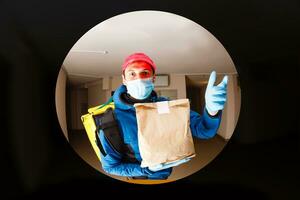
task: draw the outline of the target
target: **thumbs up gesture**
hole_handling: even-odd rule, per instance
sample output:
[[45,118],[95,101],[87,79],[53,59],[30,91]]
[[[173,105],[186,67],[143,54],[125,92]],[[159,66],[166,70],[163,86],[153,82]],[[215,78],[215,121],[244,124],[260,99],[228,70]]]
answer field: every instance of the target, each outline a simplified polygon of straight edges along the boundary
[[214,70],[210,75],[208,83],[205,94],[205,101],[206,105],[205,105],[207,110],[210,115],[216,115],[218,111],[223,109],[226,102],[228,75],[224,76],[223,80],[216,86],[214,86],[216,79],[216,73]]

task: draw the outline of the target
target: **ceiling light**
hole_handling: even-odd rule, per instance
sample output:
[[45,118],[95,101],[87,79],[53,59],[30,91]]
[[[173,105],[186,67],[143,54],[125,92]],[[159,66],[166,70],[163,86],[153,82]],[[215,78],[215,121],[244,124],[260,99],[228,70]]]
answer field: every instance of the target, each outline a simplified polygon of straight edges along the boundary
[[108,51],[104,50],[106,51],[99,51],[85,50],[71,50],[71,52],[87,53],[97,53],[104,54],[108,54]]

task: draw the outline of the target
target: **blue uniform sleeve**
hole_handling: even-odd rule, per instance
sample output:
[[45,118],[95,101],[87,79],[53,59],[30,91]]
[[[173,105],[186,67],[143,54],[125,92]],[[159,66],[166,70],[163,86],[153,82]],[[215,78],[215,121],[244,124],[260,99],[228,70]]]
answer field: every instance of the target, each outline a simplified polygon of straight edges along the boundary
[[152,174],[152,172],[146,168],[141,168],[139,164],[137,163],[126,163],[122,162],[122,155],[114,150],[108,142],[105,137],[103,131],[99,130],[99,138],[104,150],[106,154],[107,155],[104,155],[100,152],[101,161],[102,167],[104,171],[110,174],[121,176],[125,176],[129,177],[134,176],[147,176]]
[[202,117],[199,113],[196,112],[191,110],[190,113],[190,126],[193,137],[194,136],[201,139],[207,139],[211,138],[215,136],[220,125],[221,119],[222,111],[219,111],[216,116],[210,116],[205,107],[203,113]]

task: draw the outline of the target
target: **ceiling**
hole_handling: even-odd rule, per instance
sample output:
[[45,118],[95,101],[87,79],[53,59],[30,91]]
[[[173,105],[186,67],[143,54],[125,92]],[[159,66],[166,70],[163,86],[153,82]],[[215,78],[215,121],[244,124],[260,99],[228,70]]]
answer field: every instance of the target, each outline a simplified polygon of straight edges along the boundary
[[82,36],[74,45],[71,49],[63,62],[63,66],[71,78],[72,83],[80,83],[107,76],[120,75],[121,71],[121,65],[126,56],[134,52],[143,52],[150,56],[156,64],[158,74],[172,73],[177,74],[208,74],[214,69],[218,73],[236,73],[233,61],[221,43],[208,31],[198,24],[184,17],[167,12],[155,11],[136,11],[115,16],[95,26]]

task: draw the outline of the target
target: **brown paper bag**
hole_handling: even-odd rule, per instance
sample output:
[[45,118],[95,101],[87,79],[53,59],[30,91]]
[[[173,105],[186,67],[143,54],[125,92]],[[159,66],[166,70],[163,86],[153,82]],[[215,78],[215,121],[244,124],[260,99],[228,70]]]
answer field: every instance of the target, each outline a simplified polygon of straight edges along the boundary
[[176,100],[152,103],[138,103],[134,104],[136,110],[136,114],[138,129],[138,138],[139,148],[142,159],[141,167],[150,167],[159,164],[171,162],[185,158],[195,156],[195,152],[193,140],[190,128],[190,105],[188,99],[180,99]]

